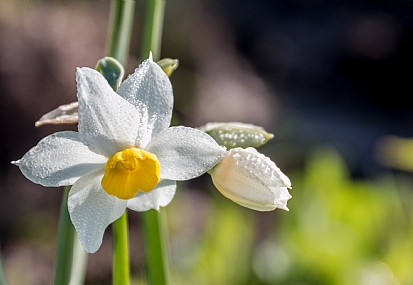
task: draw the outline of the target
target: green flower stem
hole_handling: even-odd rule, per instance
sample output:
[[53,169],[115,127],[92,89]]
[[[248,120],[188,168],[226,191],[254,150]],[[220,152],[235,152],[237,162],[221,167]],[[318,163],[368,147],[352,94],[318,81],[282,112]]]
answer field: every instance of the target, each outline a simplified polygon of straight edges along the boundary
[[[111,2],[111,11],[109,27],[108,31],[106,55],[115,58],[125,67],[128,55],[128,54],[135,7],[135,1],[129,0],[115,0]],[[130,282],[129,255],[128,231],[127,214],[126,210],[121,217],[112,224],[113,238],[113,266],[112,270],[113,274],[113,285],[128,285]]]
[[[54,276],[54,285],[74,285],[83,284],[87,259],[86,253],[79,241],[72,223],[71,223],[67,204],[70,187],[65,187],[64,193],[61,205],[58,232],[58,236]],[[108,38],[106,54],[115,58],[125,66],[128,53],[135,6],[135,1],[129,0],[116,0],[111,2],[111,12],[108,33]],[[116,259],[116,271],[114,265],[114,284],[129,284],[129,275],[128,250],[127,231],[126,217],[125,214],[119,220],[114,223],[114,235],[116,238],[114,253],[114,261]],[[123,261],[118,264],[117,260]],[[125,276],[119,277],[122,273]]]
[[165,248],[164,232],[163,230],[162,215],[155,210],[150,210],[142,213],[143,236],[145,247],[145,255],[147,271],[147,277],[149,285],[164,285],[169,284],[169,270]]
[[154,61],[160,60],[160,55],[162,35],[163,24],[165,7],[166,1],[152,0],[148,0],[144,3],[146,4],[144,30],[144,34],[143,41],[141,49],[141,54],[143,59],[147,58],[151,50],[152,52]]
[[83,284],[85,276],[86,271],[87,259],[87,255],[85,250],[80,242],[80,241],[76,233],[74,234],[73,249],[73,256],[72,261],[71,276],[69,285],[74,285]]
[[130,42],[131,33],[134,15],[135,5],[135,1],[131,0],[115,0],[111,2],[111,12],[107,38],[106,51],[106,55],[116,58],[121,64],[125,66],[127,60]]
[[[154,210],[150,210],[142,213],[143,234],[145,247],[145,255],[146,261],[148,282],[152,285],[164,285],[169,284],[169,270],[165,248],[164,229],[160,213]],[[154,61],[159,60],[160,56],[162,33],[165,5],[166,1],[152,0],[148,0],[144,3],[147,5],[146,8],[144,28],[144,36],[141,51],[142,58],[147,58],[151,50],[152,52]]]
[[66,186],[64,189],[64,193],[62,198],[59,221],[58,230],[57,248],[56,253],[54,273],[54,285],[65,285],[69,284],[70,279],[71,275],[71,271],[73,254],[73,243],[75,235],[75,230],[71,222],[68,210],[68,195],[70,190],[70,186]]
[[129,279],[130,274],[129,269],[129,253],[128,232],[128,228],[127,209],[120,218],[115,221],[112,225],[113,235],[113,285],[129,285],[130,280]]

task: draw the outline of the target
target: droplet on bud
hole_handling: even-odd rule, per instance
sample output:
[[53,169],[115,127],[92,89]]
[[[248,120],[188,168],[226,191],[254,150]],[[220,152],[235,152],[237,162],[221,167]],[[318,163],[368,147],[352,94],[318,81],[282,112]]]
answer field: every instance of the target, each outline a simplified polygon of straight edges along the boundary
[[236,122],[231,122],[227,123],[208,123],[205,125],[198,128],[207,133],[217,141],[217,143],[228,148],[228,149],[238,147],[246,148],[249,147],[258,147],[263,145],[273,138],[273,134],[268,133],[261,127],[255,125]]

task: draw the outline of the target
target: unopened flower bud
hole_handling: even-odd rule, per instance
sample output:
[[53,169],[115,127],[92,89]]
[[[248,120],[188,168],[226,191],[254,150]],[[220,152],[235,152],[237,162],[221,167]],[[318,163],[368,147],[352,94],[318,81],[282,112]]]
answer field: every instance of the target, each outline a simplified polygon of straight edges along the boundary
[[278,208],[283,209],[288,211],[287,202],[291,197],[288,191],[291,187],[291,183],[288,177],[268,158],[253,148],[241,149],[243,148],[235,148],[228,151],[223,158],[209,173],[215,186],[224,196],[241,205],[248,208],[259,211],[270,211]]
[[162,69],[167,75],[169,77],[171,76],[173,72],[177,69],[179,65],[179,60],[177,59],[165,58],[156,62]]
[[215,139],[217,143],[228,148],[228,149],[238,147],[246,148],[247,147],[258,147],[263,145],[271,139],[273,138],[273,134],[268,133],[261,127],[255,125],[236,122],[231,122],[227,123],[208,123],[205,125],[200,127],[199,129],[207,133]]

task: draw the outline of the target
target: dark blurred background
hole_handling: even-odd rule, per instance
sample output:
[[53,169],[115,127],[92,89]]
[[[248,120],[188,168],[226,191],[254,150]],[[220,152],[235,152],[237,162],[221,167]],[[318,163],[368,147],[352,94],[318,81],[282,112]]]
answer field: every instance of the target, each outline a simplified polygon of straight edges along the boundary
[[[333,146],[343,158],[353,178],[374,179],[390,171],[376,162],[375,146],[378,139],[386,135],[413,136],[413,103],[410,99],[413,89],[410,79],[413,60],[413,1],[266,1],[167,1],[161,57],[179,58],[180,66],[171,78],[174,89],[176,115],[184,125],[195,127],[214,121],[238,121],[262,126],[275,135],[275,139],[261,149],[287,174],[303,171],[310,153],[321,145]],[[16,166],[10,165],[10,161],[18,159],[43,137],[59,130],[76,130],[76,126],[46,126],[35,129],[34,124],[42,115],[59,106],[76,100],[75,71],[76,66],[94,67],[97,61],[104,56],[110,2],[104,1],[2,1],[0,12],[0,104],[1,117],[0,168],[0,239],[6,272],[16,282],[11,284],[50,284],[53,269],[54,247],[61,194],[61,189],[46,189],[25,179]],[[88,284],[99,284],[110,278],[111,254],[110,235],[105,235],[104,246],[95,254],[90,256],[87,276]],[[141,61],[139,48],[142,32],[144,1],[137,1],[136,16],[126,74],[132,73]],[[131,213],[131,238],[140,241],[139,220],[136,213]],[[141,244],[131,243],[132,251],[140,253],[132,262],[138,267],[142,262]],[[211,196],[205,190],[199,189],[192,193],[196,200]],[[187,188],[197,188],[207,178],[202,178],[188,184]],[[18,275],[22,267],[27,271],[27,280]]]

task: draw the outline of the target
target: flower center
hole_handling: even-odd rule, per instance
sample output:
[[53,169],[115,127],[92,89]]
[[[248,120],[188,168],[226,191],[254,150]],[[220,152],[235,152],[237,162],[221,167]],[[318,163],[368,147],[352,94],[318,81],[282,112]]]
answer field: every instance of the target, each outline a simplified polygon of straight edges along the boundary
[[149,192],[160,182],[160,165],[156,155],[138,148],[130,148],[119,152],[112,156],[107,162],[105,166],[105,173],[101,182],[102,188],[109,194],[117,197],[121,199],[129,199],[134,197],[138,191]]

